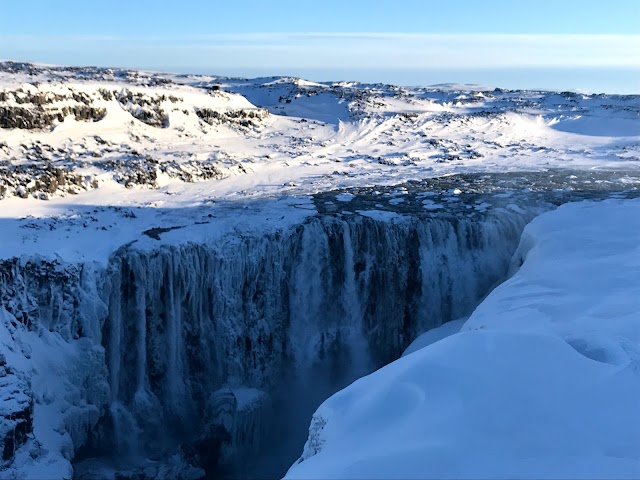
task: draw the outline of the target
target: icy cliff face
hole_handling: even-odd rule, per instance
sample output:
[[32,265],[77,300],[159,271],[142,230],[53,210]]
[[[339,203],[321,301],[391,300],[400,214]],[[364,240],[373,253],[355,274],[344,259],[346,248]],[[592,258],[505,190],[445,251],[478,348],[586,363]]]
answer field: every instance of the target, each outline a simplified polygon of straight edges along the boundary
[[103,410],[109,403],[109,392],[103,347],[90,338],[66,339],[58,332],[49,330],[35,320],[28,327],[4,309],[0,307],[0,349],[2,353],[0,373],[0,393],[3,407],[0,411],[0,427],[3,456],[0,469],[2,478],[71,478],[73,472],[71,464],[75,451],[86,442],[90,431],[97,423]]
[[[152,253],[126,249],[112,259],[106,296],[110,312],[103,330],[112,398],[113,439],[122,449],[153,455],[193,438],[193,432],[202,432],[203,413],[211,415],[211,396],[222,387],[239,388],[247,386],[271,393],[295,380],[320,382],[328,392],[396,358],[416,334],[469,311],[503,275],[527,216],[514,214],[475,223],[461,219],[447,221],[407,218],[386,222],[359,216],[348,219],[334,217],[316,218],[288,233],[260,238],[238,238],[228,245],[189,245],[165,247]],[[247,432],[247,440],[255,437],[257,432]]]
[[[269,451],[268,433],[283,431],[295,406],[308,402],[309,414],[323,398],[362,375],[396,358],[417,334],[467,313],[506,272],[521,231],[531,215],[507,211],[478,220],[463,217],[433,218],[397,215],[385,220],[358,215],[329,215],[316,217],[291,230],[261,237],[237,235],[217,244],[165,245],[149,252],[125,247],[114,255],[105,272],[90,265],[66,267],[44,262],[6,262],[1,289],[20,325],[71,344],[80,342],[98,352],[88,367],[94,381],[79,384],[79,398],[93,411],[66,429],[84,456],[116,452],[118,459],[166,458],[180,450],[189,459],[215,458],[231,468]],[[34,391],[36,409],[40,400]]]

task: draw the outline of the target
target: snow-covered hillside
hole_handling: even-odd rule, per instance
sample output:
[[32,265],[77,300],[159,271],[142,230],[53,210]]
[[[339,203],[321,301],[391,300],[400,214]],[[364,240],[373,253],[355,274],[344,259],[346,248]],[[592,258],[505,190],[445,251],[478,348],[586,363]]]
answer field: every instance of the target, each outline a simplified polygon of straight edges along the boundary
[[535,219],[527,228],[513,262],[514,275],[485,298],[459,332],[424,347],[351,385],[326,401],[314,415],[302,458],[290,470],[286,478],[636,478],[640,475],[640,281],[640,202],[636,200],[568,204]]
[[315,83],[293,78],[269,78],[246,80],[211,77],[157,74],[106,69],[70,69],[3,63],[0,67],[0,196],[52,198],[104,187],[124,192],[128,189],[152,188],[156,194],[138,195],[139,201],[171,203],[171,196],[243,198],[257,195],[319,191],[340,186],[397,182],[418,176],[474,171],[497,171],[559,167],[636,168],[640,154],[640,98],[636,96],[596,95],[477,89],[470,87],[407,88],[342,82]]
[[[307,195],[335,190],[387,185],[454,174],[536,171],[550,179],[536,180],[532,190],[624,189],[637,183],[640,160],[640,96],[627,96],[503,90],[474,86],[453,85],[428,88],[411,88],[343,82],[317,83],[289,77],[262,78],[250,80],[92,68],[47,67],[6,62],[0,65],[0,217],[13,233],[4,236],[0,258],[33,252],[56,258],[105,260],[120,246],[141,239],[140,233],[148,230],[165,233],[179,226],[181,237],[185,237],[185,225],[216,224],[216,231],[280,227],[280,217],[289,225],[317,212]],[[397,212],[402,194],[390,192],[370,207]],[[545,175],[551,169],[602,173],[603,177],[575,180],[569,174]],[[474,193],[477,189],[460,179],[460,185],[451,182],[451,192]],[[227,213],[238,209],[258,213],[240,216]],[[425,210],[438,209],[440,205],[424,203]]]
[[[536,216],[571,201],[634,198],[640,195],[640,97],[509,90],[459,85],[413,88],[343,82],[318,83],[290,77],[242,79],[96,68],[67,68],[0,62],[0,449],[3,453],[0,475],[32,478],[44,471],[53,478],[196,478],[200,475],[262,477],[282,476],[302,449],[311,414],[324,399],[354,380],[394,360],[423,332],[411,350],[445,335],[453,323],[432,331],[444,322],[469,315],[488,292],[505,279],[525,225]],[[311,458],[295,468],[313,477]],[[477,321],[481,306],[467,325]]]

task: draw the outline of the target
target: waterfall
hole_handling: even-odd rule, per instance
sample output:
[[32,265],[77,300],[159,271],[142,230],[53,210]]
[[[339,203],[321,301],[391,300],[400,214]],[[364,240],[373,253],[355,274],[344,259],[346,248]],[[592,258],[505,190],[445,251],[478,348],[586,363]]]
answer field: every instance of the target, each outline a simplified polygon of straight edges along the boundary
[[[281,421],[287,416],[286,395],[280,395],[280,411],[269,415],[274,393],[293,392],[298,396],[316,394],[310,408],[338,388],[396,358],[415,336],[448,320],[469,313],[486,292],[505,275],[520,233],[530,216],[506,211],[483,219],[403,217],[385,222],[357,215],[330,215],[313,218],[291,231],[263,236],[237,236],[217,244],[164,245],[151,252],[126,248],[114,255],[108,270],[107,302],[109,311],[103,333],[109,370],[114,420],[113,436],[123,435],[129,440],[114,439],[119,446],[136,438],[144,455],[157,456],[219,428],[226,430],[236,450],[258,443],[247,427],[268,431],[269,416]],[[257,403],[241,412],[233,393],[249,388],[259,393]],[[212,393],[226,391],[215,403],[236,420],[231,423],[210,409]],[[228,445],[219,454],[230,457]]]
[[312,217],[292,228],[261,235],[238,233],[210,243],[159,244],[155,250],[143,250],[129,244],[113,254],[106,268],[88,264],[66,265],[39,259],[6,261],[0,267],[0,292],[5,308],[26,326],[36,321],[68,342],[83,344],[83,363],[77,365],[78,393],[71,401],[67,423],[79,458],[110,455],[121,463],[173,458],[177,455],[194,465],[225,466],[235,472],[277,476],[296,458],[305,439],[310,416],[321,401],[347,384],[397,358],[417,335],[448,320],[468,314],[495,284],[504,278],[523,227],[538,210],[527,212],[496,208],[484,214],[404,215],[382,221],[358,214],[328,213]]

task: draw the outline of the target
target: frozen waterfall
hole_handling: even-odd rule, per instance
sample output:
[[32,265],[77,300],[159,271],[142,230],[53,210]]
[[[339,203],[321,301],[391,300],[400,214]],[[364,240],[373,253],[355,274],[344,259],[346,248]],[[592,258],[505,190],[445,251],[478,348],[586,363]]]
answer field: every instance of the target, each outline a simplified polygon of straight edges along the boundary
[[[307,415],[330,393],[398,357],[406,346],[420,333],[469,312],[495,283],[503,278],[528,216],[506,211],[480,221],[461,218],[442,219],[407,217],[385,222],[357,215],[316,217],[289,232],[259,237],[236,237],[220,245],[192,244],[165,246],[151,252],[125,248],[111,259],[105,291],[108,314],[103,331],[112,397],[111,424],[104,422],[102,438],[112,441],[116,449],[159,457],[190,441],[214,436],[223,444],[233,438],[239,451],[260,444],[253,438],[286,423],[293,404],[308,402],[300,396],[313,396]],[[248,388],[259,392],[251,411],[266,418],[248,420],[233,392]],[[230,417],[243,416],[243,421],[221,421],[219,411],[222,407]],[[259,427],[260,432],[226,431]],[[230,450],[221,448],[222,463]],[[258,456],[260,452],[245,451],[245,455]]]
[[524,226],[540,209],[529,210],[497,208],[483,214],[399,215],[383,220],[353,213],[319,214],[292,228],[261,235],[236,233],[217,242],[161,243],[154,249],[142,249],[130,244],[113,254],[106,268],[91,264],[70,265],[37,258],[5,260],[0,269],[0,291],[5,309],[29,329],[53,332],[64,342],[80,342],[72,364],[60,363],[60,375],[69,375],[66,385],[75,390],[64,398],[64,425],[70,436],[79,472],[93,472],[93,459],[109,457],[119,471],[135,471],[136,465],[168,465],[173,473],[191,463],[213,475],[278,476],[300,453],[312,413],[323,400],[354,380],[398,358],[410,342],[422,332],[469,313],[495,284],[504,278]]

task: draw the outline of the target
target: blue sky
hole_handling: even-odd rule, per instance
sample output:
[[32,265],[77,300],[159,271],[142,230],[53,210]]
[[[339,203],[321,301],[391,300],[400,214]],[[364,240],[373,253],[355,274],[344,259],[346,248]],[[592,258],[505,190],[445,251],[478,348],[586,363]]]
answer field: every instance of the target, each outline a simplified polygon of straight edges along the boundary
[[508,87],[579,89],[597,91],[640,91],[640,0],[537,0],[528,2],[515,0],[365,1],[212,1],[114,0],[99,2],[70,0],[21,2],[1,0],[0,58],[61,64],[86,64],[234,75],[300,75],[316,80],[349,79],[407,84],[454,82],[490,83]]

